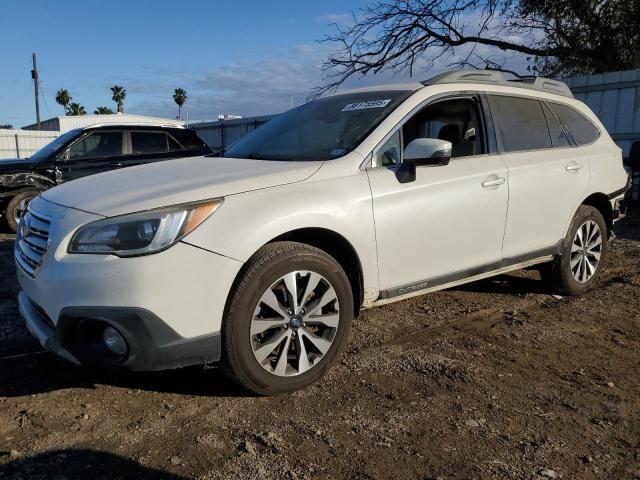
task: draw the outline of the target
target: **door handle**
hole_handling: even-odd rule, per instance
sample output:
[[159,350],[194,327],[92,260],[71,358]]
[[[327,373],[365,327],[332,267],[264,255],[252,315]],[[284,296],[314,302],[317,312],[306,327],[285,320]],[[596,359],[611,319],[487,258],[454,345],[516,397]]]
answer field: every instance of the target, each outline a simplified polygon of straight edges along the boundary
[[565,168],[566,171],[577,171],[581,169],[582,167],[582,165],[578,163],[572,163],[565,166]]
[[503,177],[498,177],[482,182],[482,187],[485,188],[496,187],[505,183],[506,179]]
[[119,162],[115,162],[108,165],[110,167],[122,167],[123,165],[123,163]]

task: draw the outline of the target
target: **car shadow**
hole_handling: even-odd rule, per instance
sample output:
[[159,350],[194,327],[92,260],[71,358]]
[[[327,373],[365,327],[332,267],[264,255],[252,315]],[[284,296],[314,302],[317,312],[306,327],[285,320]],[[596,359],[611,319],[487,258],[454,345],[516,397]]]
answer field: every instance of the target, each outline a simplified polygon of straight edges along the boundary
[[[38,479],[61,478],[75,479],[90,478],[94,480],[123,478],[132,479],[179,480],[189,478],[161,470],[144,466],[137,462],[110,453],[83,449],[68,449],[64,450],[54,450],[39,455],[20,458],[4,463],[0,463],[0,478],[7,479]],[[10,452],[0,452],[0,457],[10,457]]]
[[254,395],[235,383],[220,368],[207,368],[200,366],[155,372],[130,372],[122,370],[97,370],[74,365],[48,352],[38,351],[14,355],[0,359],[0,397],[17,397],[50,392],[70,388],[92,389],[99,385],[107,385],[128,390],[212,397],[249,397]]
[[526,277],[510,274],[505,274],[465,284],[453,288],[450,290],[474,293],[496,294],[512,296],[518,296],[530,294],[550,294],[554,293],[545,282],[543,282],[538,274],[533,277]]
[[629,240],[640,240],[640,200],[630,207],[625,218],[616,223],[614,229],[615,235],[619,238]]

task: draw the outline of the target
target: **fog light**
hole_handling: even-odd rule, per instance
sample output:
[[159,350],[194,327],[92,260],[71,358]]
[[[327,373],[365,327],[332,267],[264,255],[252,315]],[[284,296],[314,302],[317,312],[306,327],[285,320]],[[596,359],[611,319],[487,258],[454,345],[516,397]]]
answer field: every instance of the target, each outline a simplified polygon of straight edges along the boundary
[[117,330],[110,326],[108,326],[103,330],[102,337],[103,341],[106,348],[113,354],[119,357],[125,356],[128,350],[128,346],[126,341],[124,338]]

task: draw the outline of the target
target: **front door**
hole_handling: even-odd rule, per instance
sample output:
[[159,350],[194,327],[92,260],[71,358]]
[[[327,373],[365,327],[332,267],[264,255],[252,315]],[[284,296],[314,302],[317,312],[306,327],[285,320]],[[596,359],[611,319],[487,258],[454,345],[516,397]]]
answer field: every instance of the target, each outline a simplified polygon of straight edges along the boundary
[[57,162],[57,166],[64,182],[122,167],[123,163],[123,132],[119,130],[101,130],[89,133],[71,145]]
[[[373,200],[379,268],[379,277],[382,299],[398,296],[486,271],[486,267],[497,269],[502,259],[502,246],[508,202],[508,170],[500,156],[488,153],[482,110],[477,99],[469,97],[444,100],[427,106],[412,117],[400,128],[375,152],[372,167],[368,171]],[[438,138],[450,141],[453,145],[451,162],[446,166],[416,167],[416,181],[402,184],[396,177],[396,169],[402,161],[402,151],[414,138]]]

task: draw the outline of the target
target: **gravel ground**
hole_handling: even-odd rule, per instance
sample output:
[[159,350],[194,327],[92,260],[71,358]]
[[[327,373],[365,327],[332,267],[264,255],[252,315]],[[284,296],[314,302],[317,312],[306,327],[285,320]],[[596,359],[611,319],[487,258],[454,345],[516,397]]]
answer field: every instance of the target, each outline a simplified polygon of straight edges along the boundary
[[318,479],[331,478],[500,479],[640,479],[640,213],[620,223],[602,280],[597,288],[582,298],[554,298],[541,282],[536,271],[522,271],[364,312],[354,324],[351,342],[340,363],[319,383],[290,395],[268,398],[252,397],[233,385],[219,370],[196,368],[149,374],[113,372],[92,373],[41,352],[18,319],[15,298],[17,290],[11,257],[12,236],[0,236],[0,478],[155,478],[166,479],[197,478]]

